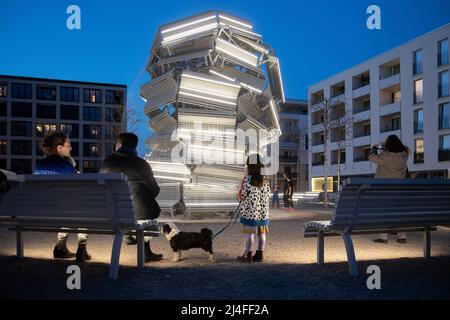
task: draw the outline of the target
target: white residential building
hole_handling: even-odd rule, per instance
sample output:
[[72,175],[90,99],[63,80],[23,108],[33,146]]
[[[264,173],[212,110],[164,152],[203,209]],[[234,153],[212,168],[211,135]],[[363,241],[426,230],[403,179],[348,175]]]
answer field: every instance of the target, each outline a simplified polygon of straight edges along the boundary
[[[448,46],[450,35],[450,23],[439,28],[313,85],[308,88],[309,110],[308,124],[309,140],[309,178],[312,191],[320,191],[323,183],[324,170],[323,119],[321,112],[314,108],[325,98],[343,101],[336,108],[350,116],[351,120],[346,123],[346,140],[342,152],[341,177],[358,176],[371,176],[375,173],[376,165],[368,161],[367,157],[372,145],[384,142],[387,136],[395,134],[412,150],[408,162],[408,169],[414,176],[425,177],[449,177],[450,160],[449,57]],[[337,165],[336,163],[338,147],[332,131],[328,149],[329,169],[329,176],[333,177],[336,188]]]

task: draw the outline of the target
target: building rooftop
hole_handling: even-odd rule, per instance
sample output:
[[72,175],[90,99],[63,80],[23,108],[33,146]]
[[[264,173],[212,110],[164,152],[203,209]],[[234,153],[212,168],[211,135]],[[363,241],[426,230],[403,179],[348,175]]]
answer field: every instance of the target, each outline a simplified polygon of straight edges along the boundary
[[55,82],[71,84],[87,85],[106,86],[114,87],[127,88],[127,85],[123,84],[99,83],[101,82],[88,82],[71,80],[53,79],[48,78],[28,77],[19,76],[5,75],[0,75],[0,78],[3,78],[15,80],[40,81],[38,82]]

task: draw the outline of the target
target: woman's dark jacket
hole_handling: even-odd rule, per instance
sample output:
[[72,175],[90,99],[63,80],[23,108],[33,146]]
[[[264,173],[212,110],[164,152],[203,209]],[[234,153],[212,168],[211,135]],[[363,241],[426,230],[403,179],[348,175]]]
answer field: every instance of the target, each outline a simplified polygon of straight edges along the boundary
[[69,163],[69,160],[62,157],[58,155],[50,155],[43,159],[36,165],[35,174],[43,175],[60,174],[77,174],[77,171],[71,163]]
[[103,161],[100,173],[116,173],[120,172],[125,174],[128,178],[129,184],[131,190],[133,203],[136,215],[136,219],[140,220],[155,219],[159,216],[161,210],[155,198],[159,195],[160,189],[154,176],[150,165],[143,159],[138,157],[134,149],[121,148],[116,152],[112,154]]

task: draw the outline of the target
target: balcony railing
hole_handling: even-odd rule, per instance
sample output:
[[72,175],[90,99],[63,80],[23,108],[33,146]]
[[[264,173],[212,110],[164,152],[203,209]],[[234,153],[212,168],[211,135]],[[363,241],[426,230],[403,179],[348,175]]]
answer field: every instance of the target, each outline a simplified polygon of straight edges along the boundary
[[298,157],[288,157],[280,156],[279,159],[280,162],[285,163],[297,163],[298,159]]
[[324,164],[324,162],[322,161],[316,161],[312,163],[312,166],[323,166]]
[[397,126],[386,126],[379,131],[382,133],[393,131],[401,130],[401,126],[399,125]]
[[358,156],[360,157],[355,157],[353,160],[353,162],[363,162],[368,161],[368,157],[366,156]]
[[383,76],[380,75],[380,80],[386,79],[394,76],[398,74],[400,74],[400,68],[395,68],[393,69],[392,69],[390,73]]
[[450,161],[450,149],[439,149],[438,154],[438,160],[441,161]]

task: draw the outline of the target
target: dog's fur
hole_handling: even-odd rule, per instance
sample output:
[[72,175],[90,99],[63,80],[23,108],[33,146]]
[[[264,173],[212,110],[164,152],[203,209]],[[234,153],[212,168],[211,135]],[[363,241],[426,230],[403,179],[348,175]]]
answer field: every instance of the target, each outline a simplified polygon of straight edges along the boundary
[[168,224],[164,224],[160,232],[164,234],[169,241],[171,247],[174,252],[174,256],[172,261],[176,262],[181,259],[182,251],[188,250],[194,248],[200,248],[209,253],[209,261],[214,262],[213,250],[212,245],[213,244],[212,239],[213,234],[211,230],[207,228],[203,228],[200,232],[185,232],[181,231],[177,228],[175,224],[172,223]]

